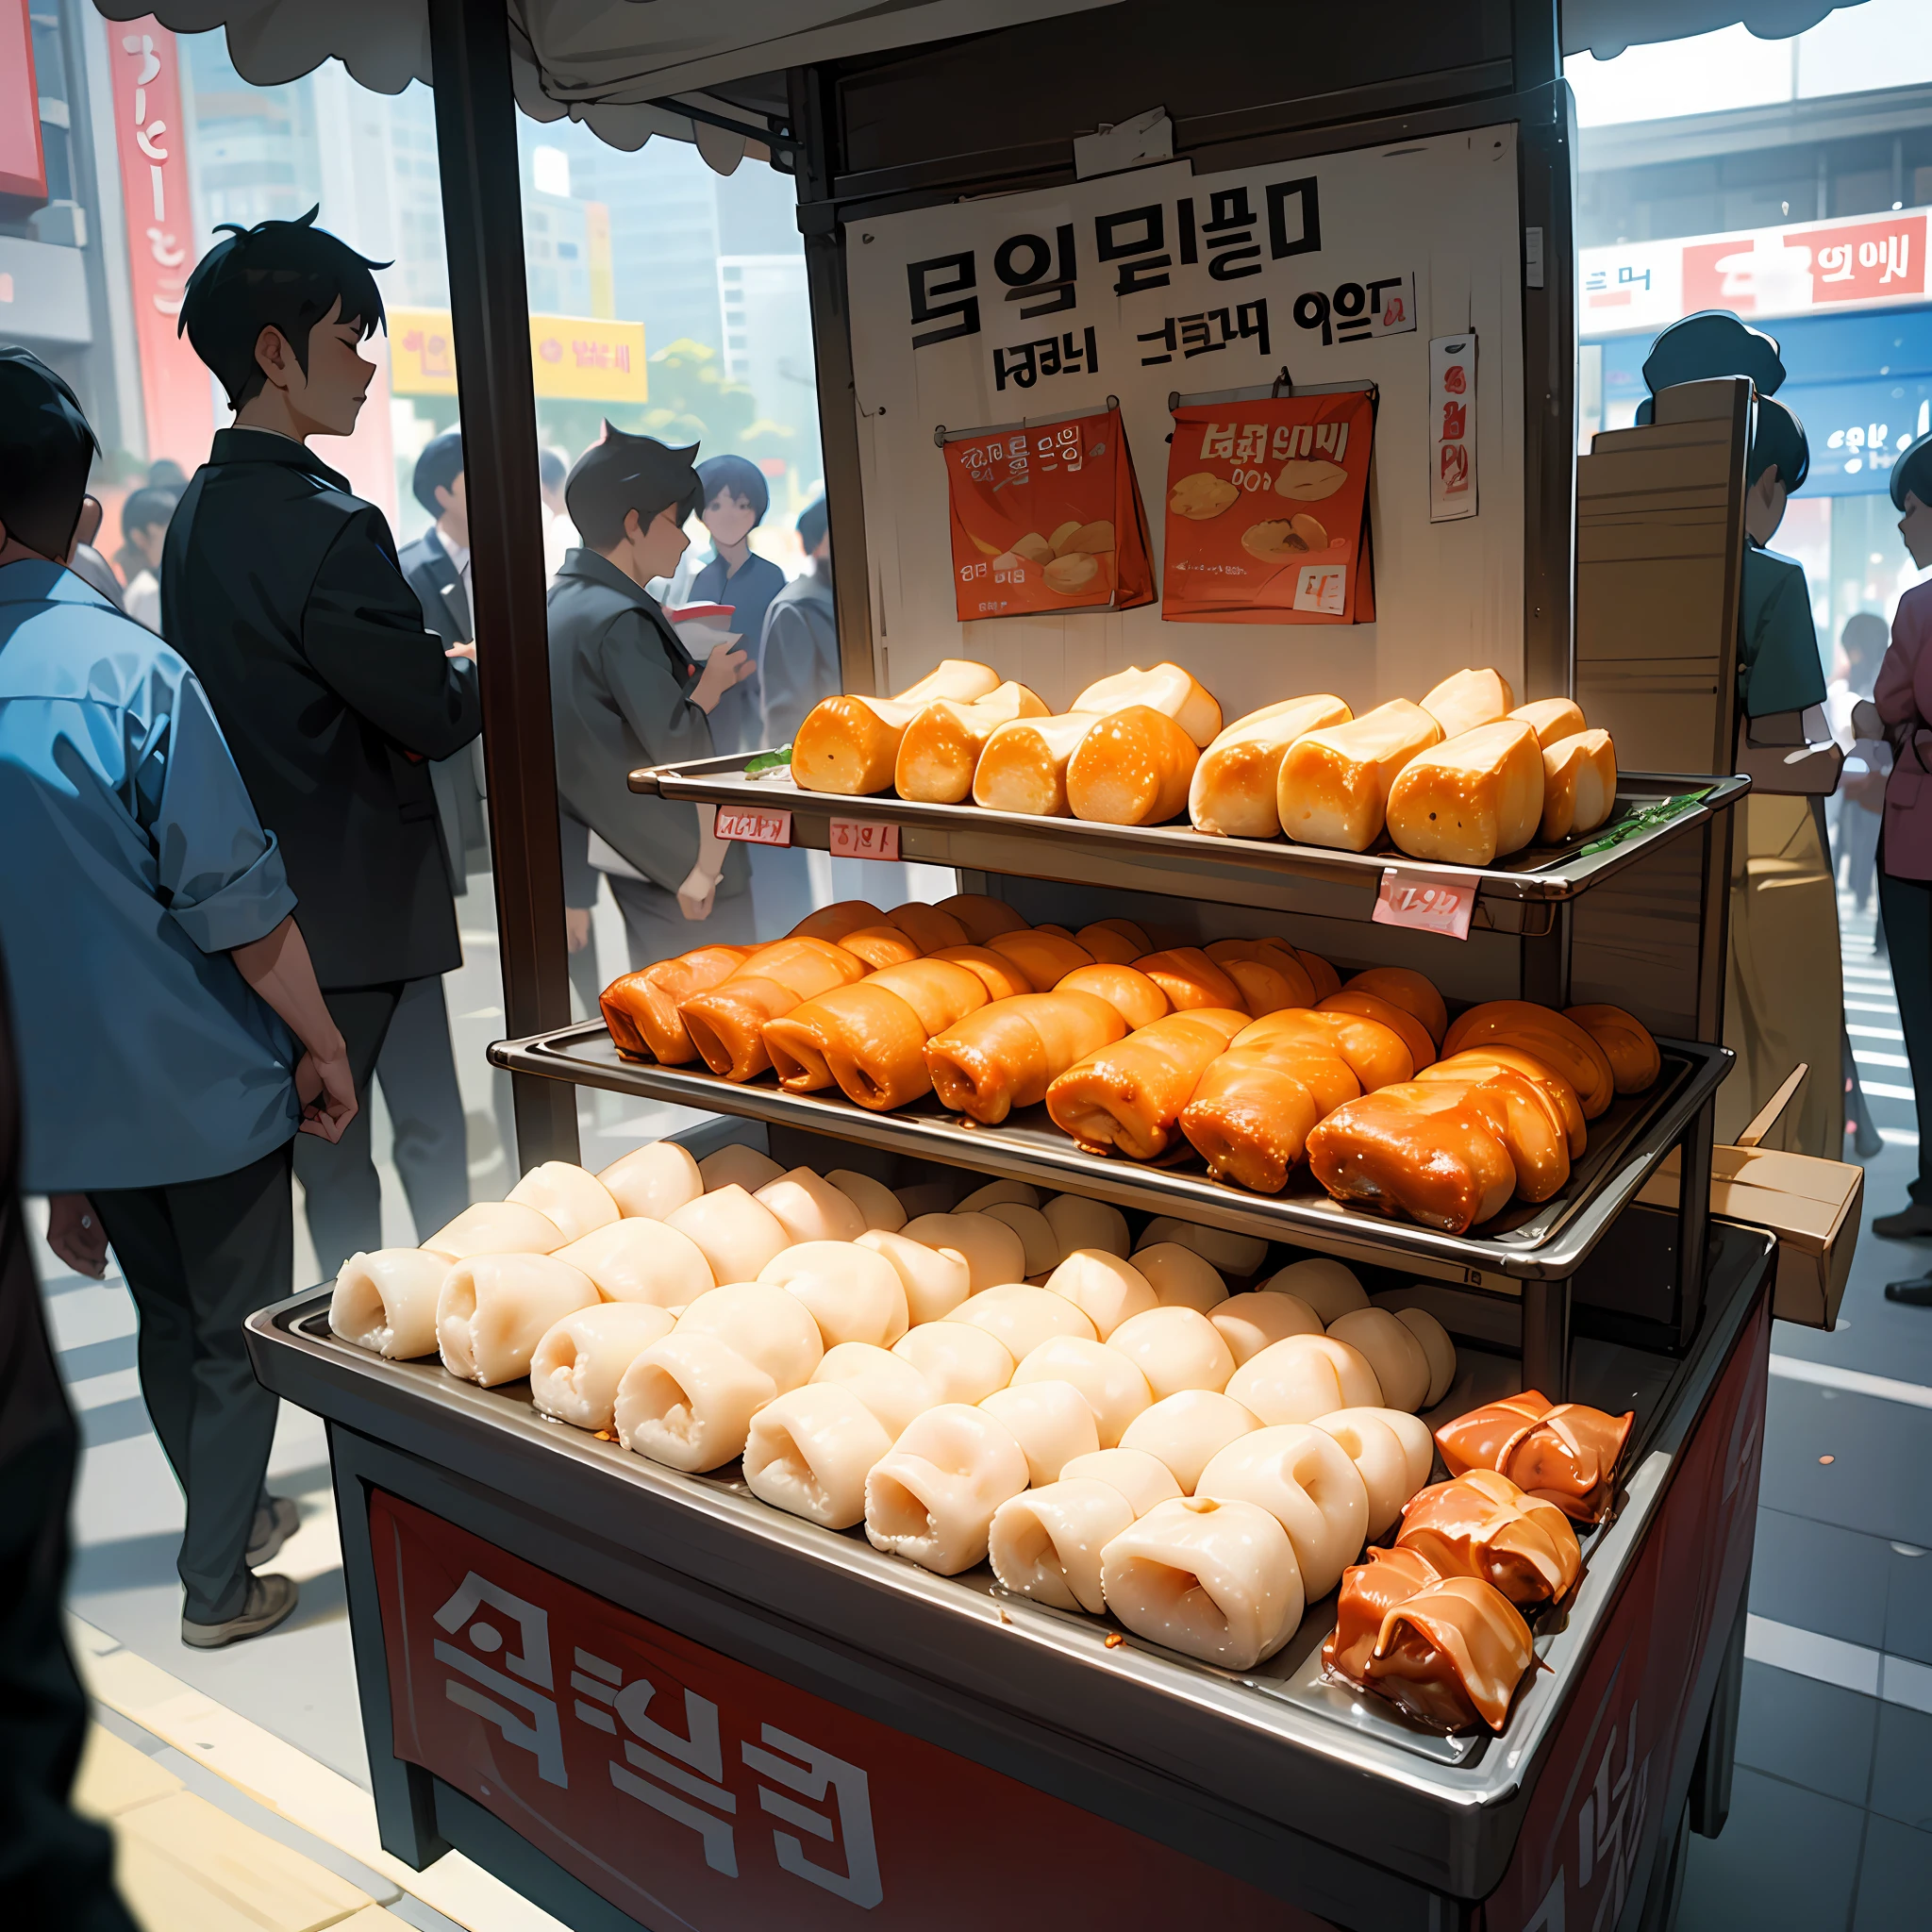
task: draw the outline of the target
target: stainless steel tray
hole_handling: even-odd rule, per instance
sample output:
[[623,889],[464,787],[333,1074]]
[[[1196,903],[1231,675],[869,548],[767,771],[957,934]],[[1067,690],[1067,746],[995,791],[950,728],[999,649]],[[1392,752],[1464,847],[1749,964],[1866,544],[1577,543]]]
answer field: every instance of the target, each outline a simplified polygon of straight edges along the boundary
[[991,1129],[947,1111],[933,1099],[888,1113],[873,1113],[834,1096],[789,1094],[769,1073],[749,1083],[727,1082],[707,1072],[622,1060],[600,1022],[491,1045],[489,1058],[500,1067],[691,1108],[802,1128],[846,1141],[1105,1199],[1115,1205],[1290,1242],[1376,1265],[1407,1265],[1424,1274],[1507,1291],[1518,1282],[1570,1277],[1720,1084],[1734,1058],[1725,1047],[1659,1039],[1662,1074],[1650,1092],[1619,1101],[1590,1127],[1589,1146],[1561,1191],[1538,1207],[1516,1205],[1479,1229],[1458,1237],[1339,1205],[1302,1170],[1281,1196],[1260,1196],[1209,1178],[1197,1157],[1156,1166],[1083,1153],[1036,1107]]
[[[745,777],[741,755],[633,771],[630,790],[696,803],[792,812],[794,843],[824,849],[831,819],[897,825],[902,858],[963,869],[1162,891],[1239,904],[1291,906],[1308,884],[1357,888],[1363,897],[1356,916],[1367,918],[1385,867],[1420,865],[1387,843],[1359,855],[1287,842],[1211,837],[1183,825],[1129,827],[999,812],[972,806],[925,805],[885,794],[847,797],[801,790],[784,767],[758,778]],[[1468,877],[1476,883],[1475,925],[1521,931],[1524,903],[1561,903],[1574,898],[1736,803],[1749,789],[1748,777],[1621,773],[1617,808],[1605,826],[1553,847],[1532,847],[1483,868],[1427,865],[1424,870]],[[1662,800],[1700,791],[1705,798],[1664,822],[1615,838],[1636,810]]]

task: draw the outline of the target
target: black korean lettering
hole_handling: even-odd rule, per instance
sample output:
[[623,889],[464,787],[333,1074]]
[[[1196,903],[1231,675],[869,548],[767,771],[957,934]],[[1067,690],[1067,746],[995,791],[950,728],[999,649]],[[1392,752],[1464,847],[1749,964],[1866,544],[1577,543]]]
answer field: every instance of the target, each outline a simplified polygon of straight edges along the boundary
[[1029,342],[1009,348],[1003,347],[995,348],[993,358],[997,390],[1003,391],[1010,379],[1023,389],[1031,389],[1036,383],[1040,373],[1039,355],[1041,343]]
[[[1266,192],[1271,254],[1275,260],[1322,249],[1317,176],[1305,178],[1268,185]],[[1289,203],[1296,205],[1291,215]]]
[[1077,299],[1074,225],[1067,223],[1057,227],[1053,248],[1042,236],[1025,234],[1010,237],[1000,245],[993,257],[994,275],[1007,287],[1008,303],[1039,297],[1018,310],[1022,318],[1030,319],[1073,308]]
[[1398,276],[1374,280],[1368,285],[1367,297],[1367,309],[1371,315],[1378,315],[1382,308],[1382,294],[1386,291],[1402,289],[1406,285],[1407,277]]
[[[974,255],[971,250],[908,264],[907,270],[910,301],[910,320],[915,327],[933,322],[946,322],[948,325],[912,338],[915,348],[978,333],[981,325],[977,295],[964,294],[961,300],[944,301],[934,298],[959,295],[976,286]],[[950,272],[951,279],[939,278]]]
[[1320,328],[1324,345],[1331,345],[1334,339],[1330,319],[1330,305],[1328,296],[1320,291],[1305,292],[1297,297],[1293,306],[1293,318],[1298,326],[1310,330]]
[[1123,263],[1114,284],[1114,293],[1122,295],[1170,285],[1171,256],[1164,252],[1164,210],[1159,204],[1095,217],[1097,260]]
[[1367,335],[1371,329],[1373,318],[1368,308],[1366,290],[1360,284],[1349,282],[1341,285],[1335,290],[1332,299],[1332,311],[1341,325],[1339,332],[1341,340],[1349,341],[1358,340]]
[[1212,311],[1220,325],[1224,342],[1240,339],[1255,339],[1257,342],[1259,355],[1266,357],[1271,353],[1267,302],[1265,298],[1233,308]]
[[1181,197],[1175,202],[1177,258],[1182,265],[1194,265],[1198,259],[1195,208],[1191,197]]
[[1261,274],[1259,244],[1253,240],[1256,221],[1245,187],[1213,192],[1210,196],[1210,217],[1201,231],[1209,250],[1208,273],[1214,279],[1233,279]]
[[1141,366],[1153,366],[1172,362],[1176,345],[1176,318],[1167,318],[1159,328],[1138,335],[1137,340],[1143,343],[1158,344],[1164,352],[1142,356]]

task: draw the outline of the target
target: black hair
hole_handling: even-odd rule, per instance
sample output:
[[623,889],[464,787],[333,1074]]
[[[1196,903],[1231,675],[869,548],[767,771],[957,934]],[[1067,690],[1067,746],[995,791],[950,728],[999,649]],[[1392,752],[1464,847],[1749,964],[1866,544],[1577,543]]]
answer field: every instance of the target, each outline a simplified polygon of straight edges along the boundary
[[0,519],[8,536],[49,559],[64,561],[79,521],[92,463],[99,452],[98,442],[70,386],[54,371],[23,347],[0,346]]
[[1756,403],[1755,425],[1747,462],[1747,484],[1754,485],[1768,468],[1775,468],[1788,494],[1801,490],[1808,475],[1808,442],[1801,421],[1786,405],[1760,393]]
[[544,491],[557,489],[564,485],[569,466],[563,455],[554,448],[545,447],[540,451],[540,484]]
[[150,528],[158,525],[166,527],[171,522],[181,492],[167,488],[144,487],[130,493],[123,504],[121,521],[124,536],[130,537],[135,530]]
[[432,438],[419,455],[412,475],[412,492],[419,504],[433,518],[441,518],[442,508],[436,499],[437,488],[453,492],[457,479],[465,471],[460,429],[452,428]]
[[1883,617],[1873,611],[1860,611],[1850,616],[1841,629],[1840,642],[1854,668],[1874,665],[1883,655],[1889,641],[1889,626]]
[[1773,396],[1787,378],[1779,342],[1768,333],[1747,325],[1733,312],[1714,309],[1696,312],[1667,327],[1654,341],[1641,372],[1652,394],[1664,388],[1693,381],[1733,375],[1748,376],[1760,396]]
[[358,324],[364,340],[387,320],[372,270],[390,265],[365,258],[337,237],[314,225],[319,206],[295,221],[265,221],[247,230],[230,223],[219,226],[228,237],[204,256],[188,280],[177,326],[223,386],[232,408],[240,408],[265,387],[266,377],[257,359],[256,347],[262,329],[275,326],[286,340],[306,376],[309,332],[340,303],[340,319]]
[[1932,431],[1916,439],[1897,458],[1890,471],[1890,492],[1893,508],[1904,513],[1907,492],[1915,496],[1921,504],[1932,505]]
[[755,513],[755,521],[761,521],[769,508],[769,490],[765,477],[755,463],[737,455],[724,455],[708,459],[696,467],[703,492],[703,504],[707,506],[726,491],[750,505]]
[[147,487],[174,491],[176,496],[185,491],[190,478],[179,463],[171,458],[161,458],[149,464],[146,475]]
[[602,439],[583,453],[570,471],[566,483],[566,508],[588,547],[602,552],[615,548],[625,538],[627,513],[635,509],[642,525],[648,525],[665,509],[675,509],[680,525],[701,507],[704,488],[692,464],[699,445],[674,449],[653,439],[618,430],[606,420]]
[[805,552],[809,556],[825,537],[828,525],[828,513],[825,499],[821,496],[808,505],[798,516],[795,526]]

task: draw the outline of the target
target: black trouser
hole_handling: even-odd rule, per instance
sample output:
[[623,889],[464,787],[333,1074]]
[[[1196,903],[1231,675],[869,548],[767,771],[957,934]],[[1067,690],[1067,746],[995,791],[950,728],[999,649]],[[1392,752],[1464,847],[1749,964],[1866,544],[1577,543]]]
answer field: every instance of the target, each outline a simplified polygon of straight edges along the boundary
[[323,993],[345,1043],[359,1108],[339,1143],[331,1144],[318,1136],[301,1136],[295,1149],[294,1171],[304,1189],[308,1222],[323,1280],[331,1278],[352,1253],[376,1250],[382,1245],[380,1180],[373,1162],[370,1104],[372,1076],[407,983],[397,983]]
[[242,1332],[246,1316],[291,1292],[292,1218],[288,1145],[242,1169],[214,1178],[160,1187],[93,1191],[90,1196],[132,1293],[140,1319],[138,1365],[144,1404],[187,1502],[178,1570],[187,1593],[185,1615],[197,1623],[215,1623],[237,1614],[245,1603],[249,1574],[243,1559],[264,1480],[277,1413],[277,1399],[255,1379]]
[[431,976],[406,982],[377,1060],[376,1073],[393,1129],[393,1157],[410,1208],[418,1241],[425,1241],[471,1204],[464,1111],[455,1065],[442,979]]
[[1932,1090],[1932,881],[1896,878],[1884,872],[1882,844],[1879,855],[1878,889],[1883,927],[1889,941],[1890,965],[1915,1096],[1920,1137],[1918,1174],[1908,1188],[1913,1202],[1932,1206],[1932,1106],[1927,1103]]
[[707,944],[751,944],[757,937],[752,896],[747,889],[715,897],[710,916],[699,923],[684,919],[675,892],[643,879],[632,879],[613,873],[607,875],[608,886],[624,916],[632,972]]

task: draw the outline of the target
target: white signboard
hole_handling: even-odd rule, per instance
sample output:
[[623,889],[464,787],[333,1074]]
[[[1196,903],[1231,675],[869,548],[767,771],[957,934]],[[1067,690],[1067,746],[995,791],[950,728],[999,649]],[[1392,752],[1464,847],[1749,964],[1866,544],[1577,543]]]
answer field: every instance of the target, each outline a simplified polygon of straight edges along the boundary
[[[1305,689],[1333,690],[1358,708],[1420,690],[1463,663],[1492,664],[1521,681],[1523,582],[1522,249],[1513,125],[1196,177],[1187,162],[1153,166],[1034,194],[989,197],[849,223],[845,243],[879,688],[899,689],[951,654],[980,658],[1061,706],[1090,680],[1134,662],[1183,661],[1219,695],[1227,717]],[[1154,541],[1157,584],[1166,508],[1169,398],[1257,390],[1287,369],[1296,387],[1377,384],[1376,463],[1370,489],[1377,624],[1339,628],[1163,622],[1160,603],[1127,611],[958,622],[954,600],[946,471],[934,431],[1000,426],[1091,408],[1118,396]],[[1469,438],[1485,451],[1482,515],[1432,524],[1429,341],[1479,331],[1487,367]]]

